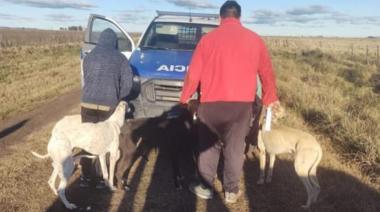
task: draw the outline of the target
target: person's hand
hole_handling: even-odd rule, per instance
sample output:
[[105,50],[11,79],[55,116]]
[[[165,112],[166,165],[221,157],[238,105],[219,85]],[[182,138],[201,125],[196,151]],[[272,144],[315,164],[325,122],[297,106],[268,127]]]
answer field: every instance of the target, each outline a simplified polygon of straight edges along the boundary
[[182,108],[187,109],[188,105],[188,103],[179,102],[179,106]]
[[283,117],[285,114],[284,115],[284,110],[281,105],[279,101],[279,100],[276,101],[268,105],[267,107],[271,107],[272,109],[272,114],[274,118],[274,119],[278,119]]
[[277,112],[281,110],[281,106],[279,100],[278,100],[274,102],[269,104],[267,107],[271,107],[272,108],[272,112]]
[[192,100],[188,101],[188,105],[187,103],[188,109],[192,114],[196,114],[200,103],[199,102],[199,101],[195,99],[190,99]]

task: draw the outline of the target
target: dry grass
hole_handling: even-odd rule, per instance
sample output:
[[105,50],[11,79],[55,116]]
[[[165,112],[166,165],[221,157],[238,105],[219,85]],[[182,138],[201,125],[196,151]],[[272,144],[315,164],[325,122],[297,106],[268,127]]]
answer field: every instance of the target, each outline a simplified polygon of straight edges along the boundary
[[[36,30],[4,29],[0,29],[0,46],[5,48],[0,48],[0,120],[7,118],[19,112],[28,111],[49,100],[54,97],[78,87],[80,82],[80,62],[79,58],[80,44],[83,40],[83,32]],[[139,39],[140,33],[130,33],[135,42]]]
[[54,97],[70,90],[79,85],[80,81],[80,69],[79,52],[80,46],[76,44],[63,44],[61,45],[49,45],[37,47],[33,46],[15,47],[0,49],[0,115],[0,120],[22,111],[27,111],[48,100]]
[[368,52],[370,56],[374,58],[377,53],[377,47],[380,46],[380,39],[378,38],[369,39],[365,38],[330,38],[308,37],[265,37],[266,42],[268,46],[272,49],[285,49],[292,52],[299,52],[303,50],[309,50],[307,51],[318,49],[325,53],[336,54],[345,54],[348,56],[352,56],[352,53],[357,56],[365,56],[368,46]]
[[0,29],[0,47],[4,48],[8,47],[23,46],[28,45],[28,46],[32,45],[36,46],[47,45],[52,45],[73,43],[77,43],[83,42],[84,32],[66,31],[40,30],[34,29]]
[[274,56],[274,62],[277,72],[279,89],[282,102],[316,132],[322,134],[331,141],[331,145],[335,151],[340,153],[344,160],[355,161],[363,172],[371,176],[374,182],[380,182],[380,133],[380,99],[378,87],[380,86],[379,76],[380,72],[376,65],[368,64],[359,58],[354,60],[343,53],[325,53],[320,50],[309,50],[305,49],[291,50],[279,49],[271,49]]
[[[280,40],[285,38],[268,38],[277,74],[280,97],[289,114],[285,121],[287,125],[313,132],[321,143],[324,151],[324,156],[318,172],[322,190],[318,203],[313,207],[313,211],[380,211],[380,183],[379,179],[380,145],[379,131],[380,121],[380,71],[373,63],[367,64],[361,53],[352,58],[347,49],[353,42],[356,46],[379,45],[379,40],[333,39],[326,39],[286,38],[291,45],[285,47],[276,45],[274,39]],[[79,172],[75,173],[68,192],[68,198],[76,203],[93,206],[93,211],[301,211],[299,205],[304,203],[306,192],[294,173],[291,156],[281,156],[275,166],[274,182],[264,187],[257,186],[255,182],[258,178],[258,160],[245,162],[241,185],[244,195],[236,205],[226,205],[222,200],[223,196],[220,181],[216,184],[218,194],[216,200],[206,201],[197,199],[186,191],[176,191],[173,185],[167,153],[162,149],[150,149],[148,160],[137,160],[130,174],[129,182],[132,187],[130,192],[118,191],[114,193],[79,188],[77,179]],[[79,84],[79,45],[53,45],[49,44],[40,47],[28,46],[0,49],[0,114],[3,118],[21,111],[29,110],[53,97],[71,89]],[[47,181],[52,171],[49,160],[43,161],[36,159],[28,152],[32,149],[44,154],[53,123],[45,123],[44,127],[28,136],[24,142],[8,147],[6,155],[0,155],[0,211],[64,211],[62,204],[53,194],[47,185]],[[68,109],[72,113],[79,113],[79,107]],[[333,43],[338,47],[334,50]]]
[[83,32],[59,31],[23,29],[0,29],[0,114],[0,120],[9,117],[16,113],[30,110],[58,95],[66,92],[79,85],[80,76],[79,55],[80,43],[83,39]]

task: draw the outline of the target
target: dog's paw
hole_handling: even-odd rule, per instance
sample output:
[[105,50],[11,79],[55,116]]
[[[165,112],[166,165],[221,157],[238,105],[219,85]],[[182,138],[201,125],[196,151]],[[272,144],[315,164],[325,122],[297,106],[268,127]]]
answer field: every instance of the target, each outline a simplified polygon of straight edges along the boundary
[[307,205],[302,205],[301,208],[305,210],[309,210],[311,208]]
[[77,206],[75,204],[71,203],[67,203],[65,206],[67,209],[72,210],[77,208]]
[[257,182],[258,185],[263,185],[265,183],[264,179],[259,179]]
[[127,185],[126,185],[123,187],[124,191],[131,191],[131,187]]
[[115,186],[109,186],[109,189],[112,191],[116,191],[117,190]]
[[272,182],[272,178],[266,178],[265,183],[271,183]]
[[177,191],[182,191],[183,190],[183,186],[180,184],[178,185],[175,186],[175,187]]

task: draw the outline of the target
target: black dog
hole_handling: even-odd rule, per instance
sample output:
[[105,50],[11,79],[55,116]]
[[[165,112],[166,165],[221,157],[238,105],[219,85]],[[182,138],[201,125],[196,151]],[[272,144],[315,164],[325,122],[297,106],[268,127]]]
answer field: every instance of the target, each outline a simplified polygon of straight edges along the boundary
[[[130,120],[126,122],[121,131],[120,146],[120,158],[116,166],[116,171],[115,175],[116,179],[116,184],[118,188],[122,188],[124,186],[124,177],[135,160],[140,156],[144,157],[149,148],[167,148],[169,153],[169,157],[173,172],[173,178],[176,189],[181,189],[183,186],[184,175],[182,170],[186,168],[190,169],[194,177],[197,177],[196,160],[197,155],[196,151],[197,147],[196,125],[194,120],[194,116],[197,106],[197,102],[190,102],[187,108],[179,106],[180,105],[173,107],[170,111],[165,113],[158,117],[152,118],[146,118]],[[180,163],[183,161],[187,161],[184,163]]]
[[[197,163],[196,163],[198,154],[197,151],[198,143],[197,132],[197,128],[194,110],[191,108],[182,108],[178,117],[170,118],[165,130],[166,134],[166,138],[169,143],[169,149],[170,153],[173,172],[173,177],[176,189],[182,189],[184,182],[184,170],[187,169],[192,173],[192,177],[197,178]],[[194,106],[190,104],[187,106],[191,107]]]

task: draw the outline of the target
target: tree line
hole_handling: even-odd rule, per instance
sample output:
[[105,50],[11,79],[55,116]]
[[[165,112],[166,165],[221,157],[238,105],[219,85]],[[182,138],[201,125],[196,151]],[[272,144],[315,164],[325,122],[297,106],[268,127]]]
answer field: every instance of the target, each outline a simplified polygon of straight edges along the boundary
[[60,27],[59,29],[62,31],[82,31],[84,30],[82,26],[69,26],[67,27]]

